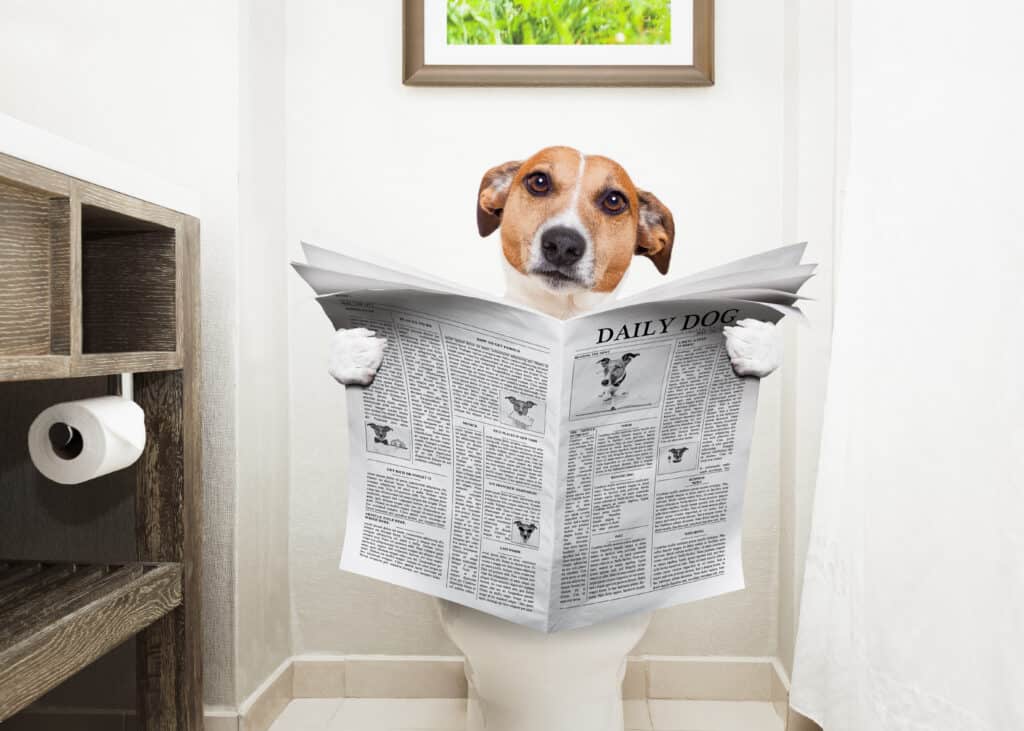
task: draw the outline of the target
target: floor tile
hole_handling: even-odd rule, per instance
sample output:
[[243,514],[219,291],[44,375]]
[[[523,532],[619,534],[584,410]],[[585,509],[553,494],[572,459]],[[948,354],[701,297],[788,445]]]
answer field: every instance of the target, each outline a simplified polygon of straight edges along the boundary
[[396,731],[404,729],[443,731],[465,728],[466,699],[366,699],[350,698],[344,700],[339,711],[330,722],[329,731],[370,731],[383,730]]
[[332,718],[337,714],[341,707],[343,701],[339,699],[298,699],[290,702],[283,712],[270,727],[270,731],[326,731]]
[[651,720],[646,700],[627,700],[623,702],[624,710],[625,728],[631,731],[646,731],[652,729]]
[[783,731],[783,725],[770,702],[701,701],[648,700],[653,728],[657,731]]

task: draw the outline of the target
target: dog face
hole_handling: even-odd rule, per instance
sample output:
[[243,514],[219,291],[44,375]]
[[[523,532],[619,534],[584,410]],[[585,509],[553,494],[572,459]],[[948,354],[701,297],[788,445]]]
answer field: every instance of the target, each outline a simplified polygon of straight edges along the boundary
[[506,399],[510,402],[515,413],[521,416],[526,416],[529,410],[536,405],[535,402],[527,400],[520,400],[511,396],[507,396]]
[[605,387],[611,386],[616,388],[624,381],[628,364],[640,354],[633,353],[625,353],[620,358],[612,359],[606,357],[599,360],[598,363],[603,369],[604,376],[600,384]]
[[684,454],[689,451],[689,447],[682,447],[680,448],[669,448],[669,453],[668,458],[671,463],[680,463]]
[[609,292],[616,289],[636,253],[650,258],[662,274],[667,273],[674,239],[674,223],[671,213],[653,194],[637,189],[621,165],[605,157],[585,155],[569,147],[549,147],[522,161],[505,163],[492,168],[483,177],[478,194],[477,217],[479,233],[486,237],[500,226],[503,253],[510,266],[554,292],[568,294],[582,291]]
[[518,520],[514,522],[522,539],[523,543],[527,543],[537,527],[535,523],[527,523]]
[[383,425],[378,425],[374,423],[368,423],[368,427],[374,432],[374,441],[377,443],[381,443],[388,444],[386,436],[393,429],[389,426]]

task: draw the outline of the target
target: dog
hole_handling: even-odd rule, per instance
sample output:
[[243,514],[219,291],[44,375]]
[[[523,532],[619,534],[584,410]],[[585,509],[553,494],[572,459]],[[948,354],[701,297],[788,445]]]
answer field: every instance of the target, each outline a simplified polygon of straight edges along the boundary
[[374,443],[388,445],[390,445],[387,435],[392,429],[392,427],[384,425],[378,425],[374,423],[368,423],[367,425],[374,433]]
[[533,523],[526,523],[523,521],[517,520],[513,522],[517,528],[523,543],[527,544],[535,530],[537,529],[537,525]]
[[520,416],[525,417],[527,416],[530,409],[537,405],[535,402],[528,400],[523,400],[510,396],[506,396],[506,400],[510,402],[515,413]]
[[[547,147],[525,160],[502,163],[484,172],[476,199],[476,223],[481,238],[500,230],[502,258],[506,277],[506,298],[556,317],[567,318],[588,311],[616,292],[635,257],[648,258],[662,275],[668,273],[675,237],[675,225],[671,211],[653,193],[637,188],[623,167],[609,158],[586,154],[569,147]],[[724,329],[727,350],[734,370],[738,376],[764,377],[776,369],[781,361],[781,338],[773,324],[747,319]],[[328,370],[336,380],[346,385],[370,385],[381,365],[386,340],[363,328],[337,330],[331,342]]]
[[680,463],[684,455],[690,449],[687,447],[681,447],[679,448],[669,448],[667,457],[670,463],[676,464]]
[[538,404],[530,400],[523,400],[510,396],[505,396],[506,400],[511,404],[512,412],[509,416],[510,421],[521,428],[528,429],[534,425],[535,421],[534,417],[528,413],[531,409]]
[[631,361],[639,356],[639,354],[627,352],[620,357],[614,360],[607,357],[601,358],[597,363],[602,367],[604,376],[600,383],[605,389],[601,396],[602,400],[608,402],[613,401],[617,395],[625,396],[626,392],[617,393],[627,374],[627,367]]

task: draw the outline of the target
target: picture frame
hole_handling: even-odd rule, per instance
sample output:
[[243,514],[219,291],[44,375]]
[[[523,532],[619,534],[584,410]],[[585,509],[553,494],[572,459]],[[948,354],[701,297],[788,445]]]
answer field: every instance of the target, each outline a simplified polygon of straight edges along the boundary
[[403,0],[403,84],[410,86],[625,86],[660,87],[712,86],[714,82],[714,0],[672,0],[672,22],[685,32],[673,34],[670,44],[626,47],[609,45],[452,45],[446,40],[445,19],[441,14],[447,10],[447,0]]

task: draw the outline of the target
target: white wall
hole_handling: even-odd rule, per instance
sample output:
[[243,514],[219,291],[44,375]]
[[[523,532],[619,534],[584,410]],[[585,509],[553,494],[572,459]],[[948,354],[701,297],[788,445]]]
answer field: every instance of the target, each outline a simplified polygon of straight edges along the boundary
[[[467,282],[499,287],[497,242],[476,237],[473,209],[479,176],[489,166],[551,144],[569,144],[620,160],[639,184],[657,193],[674,211],[678,228],[674,276],[790,240],[793,227],[787,229],[785,95],[787,29],[784,0],[755,3],[717,3],[717,85],[708,89],[414,89],[400,85],[400,4],[296,0],[288,3],[288,238],[295,256],[300,236],[328,244],[336,241]],[[426,597],[337,571],[345,503],[345,435],[343,394],[323,370],[329,325],[297,277],[292,277],[290,298],[291,406],[291,572],[296,652],[443,653],[455,651],[443,636]],[[747,498],[744,544],[747,590],[708,601],[659,612],[639,651],[660,654],[775,655],[777,646],[782,376],[764,383]],[[646,261],[638,261],[631,288],[653,283],[658,276]]]
[[291,652],[288,540],[288,454],[289,424],[286,239],[285,232],[284,0],[244,0],[240,5],[240,119],[238,289],[239,331],[237,423],[238,491],[236,517],[236,702],[245,698],[257,688]]

